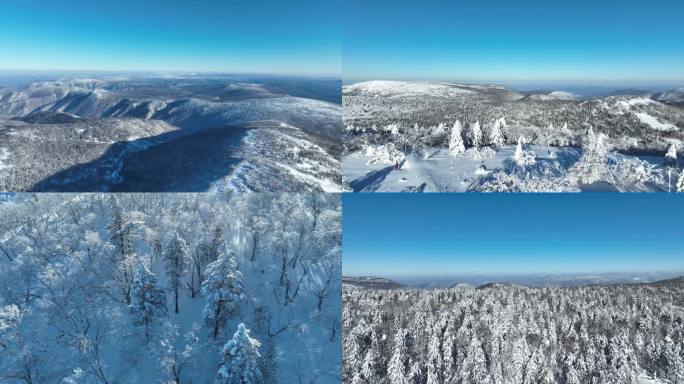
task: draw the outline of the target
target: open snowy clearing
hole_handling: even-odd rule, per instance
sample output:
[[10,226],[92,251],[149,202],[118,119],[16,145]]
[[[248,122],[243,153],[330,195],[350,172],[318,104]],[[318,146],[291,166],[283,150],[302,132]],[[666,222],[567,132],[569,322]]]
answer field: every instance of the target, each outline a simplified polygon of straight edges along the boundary
[[[417,154],[409,154],[399,169],[391,162],[380,162],[369,164],[375,158],[360,152],[355,152],[344,157],[342,163],[344,181],[356,192],[466,192],[495,171],[521,172],[513,160],[516,146],[508,145],[496,150],[493,158],[477,159],[473,158],[471,149],[459,156],[453,156],[447,149],[433,148],[425,151],[428,155],[427,159]],[[582,149],[571,147],[543,147],[531,145],[525,149],[536,154],[536,164],[527,166],[521,171],[531,174],[548,175],[549,179],[562,176],[582,156]],[[578,191],[628,191],[632,190],[649,191],[667,191],[667,185],[652,184],[637,186],[614,185],[610,183],[599,183],[590,185],[577,185]],[[612,153],[608,155],[609,162],[628,157],[622,154]],[[640,157],[654,165],[662,163],[662,159],[651,157]]]

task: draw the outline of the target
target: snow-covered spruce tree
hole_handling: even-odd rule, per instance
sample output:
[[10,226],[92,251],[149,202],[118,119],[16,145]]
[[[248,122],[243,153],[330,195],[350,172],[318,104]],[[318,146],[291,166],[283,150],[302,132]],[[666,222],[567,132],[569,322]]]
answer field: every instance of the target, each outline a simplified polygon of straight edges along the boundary
[[677,152],[675,144],[673,144],[675,143],[671,144],[666,154],[665,155],[665,165],[669,167],[675,167],[676,169],[677,163]]
[[176,231],[169,242],[164,252],[163,257],[165,261],[165,269],[169,287],[174,296],[174,312],[179,313],[179,292],[182,287],[182,277],[188,265],[189,251],[185,240],[181,238]]
[[681,192],[680,193],[684,192],[684,172],[682,172],[679,177],[677,183],[676,188],[677,192]]
[[151,272],[147,268],[143,263],[139,263],[137,270],[135,272],[131,286],[131,303],[129,307],[134,319],[135,325],[144,325],[146,339],[149,340],[150,332],[150,328],[156,318],[163,315],[167,312],[165,292],[157,287],[157,277]]
[[470,137],[471,145],[477,149],[482,143],[482,130],[479,121],[474,122],[476,123],[471,124],[470,129]]
[[231,340],[226,343],[222,350],[222,361],[217,373],[216,384],[257,384],[263,382],[263,375],[260,366],[260,360],[261,356],[259,352],[260,342],[249,336],[250,331],[246,328],[244,324],[240,323]]
[[387,371],[390,381],[394,384],[408,384],[409,365],[409,360],[410,336],[408,330],[404,329],[400,329],[396,334],[394,340],[394,347],[392,356],[389,362]]
[[449,149],[452,155],[457,156],[465,152],[465,146],[463,141],[462,132],[462,126],[461,121],[457,120],[452,127],[451,132],[449,144]]
[[489,144],[496,147],[503,147],[505,143],[505,139],[502,130],[502,123],[501,119],[497,119],[493,124],[490,132],[489,139]]
[[590,184],[605,178],[607,171],[607,157],[609,146],[607,142],[608,138],[605,134],[601,133],[596,134],[591,127],[587,133],[585,142],[583,146],[584,152],[578,162],[572,167],[571,171],[582,184]]
[[531,165],[536,163],[536,154],[532,151],[526,151],[523,149],[524,137],[520,135],[518,141],[514,155],[514,158],[517,164],[521,166]]
[[238,269],[233,251],[225,243],[221,246],[219,258],[208,265],[205,271],[205,279],[202,285],[201,291],[207,302],[204,309],[204,319],[212,324],[212,334],[214,339],[216,339],[223,325],[230,315],[238,309],[240,303],[245,299],[245,295],[242,280],[242,274]]
[[676,147],[674,143],[672,143],[669,148],[665,155],[664,164],[667,168],[668,180],[668,192],[672,191],[671,190],[672,180],[672,173],[676,170],[677,166],[677,154]]

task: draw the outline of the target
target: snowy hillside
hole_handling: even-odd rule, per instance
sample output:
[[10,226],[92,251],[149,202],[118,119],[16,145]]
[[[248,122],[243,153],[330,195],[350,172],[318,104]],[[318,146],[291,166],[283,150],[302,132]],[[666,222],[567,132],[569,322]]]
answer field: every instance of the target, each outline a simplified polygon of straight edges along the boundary
[[346,285],[363,288],[378,289],[397,289],[402,287],[403,285],[389,279],[377,277],[369,277],[365,276],[357,277],[348,277],[344,276],[342,282]]
[[356,288],[345,286],[343,290],[344,356],[344,382],[399,383],[547,383],[551,384],[590,383],[605,384],[684,383],[684,286],[680,279],[663,284],[642,284],[615,286],[590,286],[570,288],[532,288],[492,283],[487,289],[397,290],[388,291]]
[[[10,163],[28,165],[30,169],[0,172],[2,190],[73,191],[121,190],[126,191],[193,191],[234,189],[258,191],[343,191],[339,167],[342,106],[331,101],[334,85],[329,80],[281,79],[266,78],[261,80],[217,76],[213,77],[108,79],[72,79],[33,83],[21,89],[3,89],[0,93],[0,115],[5,126],[12,125],[12,130],[3,133],[12,136],[13,150],[8,154]],[[73,136],[72,131],[80,132],[91,125],[116,125],[121,120],[135,125],[169,126],[153,135],[132,134],[110,143],[108,137],[93,140],[110,144],[87,149],[85,156],[80,155],[83,143]],[[186,162],[172,151],[184,151],[181,139],[192,143],[204,156],[191,155]],[[34,142],[40,142],[43,155],[32,162],[21,162],[33,156]],[[4,121],[12,119],[33,125],[23,127],[24,134],[17,134],[17,124]],[[43,159],[48,153],[60,159],[48,165]],[[242,179],[247,169],[253,178],[246,182]],[[50,135],[63,137],[58,143]],[[130,126],[132,132],[140,127]]]
[[12,194],[0,204],[0,378],[7,383],[181,383],[210,384],[220,377],[239,378],[229,382],[282,383],[339,383],[341,360],[340,200],[338,195],[247,194],[200,194]]
[[[130,153],[143,150],[157,143],[161,135],[171,133],[179,129],[162,121],[125,118],[117,119],[74,119],[66,122],[64,115],[43,119],[46,115],[39,115],[43,117],[39,123],[28,123],[18,120],[0,120],[0,147],[4,154],[0,171],[0,191],[23,191],[36,189],[36,184],[61,171],[68,170],[61,180],[61,184],[65,186],[82,184],[82,179],[88,180],[89,187],[83,187],[83,190],[105,190],[118,181],[117,174],[121,166],[121,160]],[[74,169],[77,165],[93,163],[91,166],[85,166],[80,169]],[[51,123],[60,120],[64,122]]]
[[453,100],[484,99],[491,99],[503,101],[510,101],[520,99],[524,95],[497,85],[462,84],[441,82],[418,82],[396,81],[367,81],[359,83],[343,86],[342,97],[352,97],[357,96],[378,98],[379,97],[387,97],[394,99],[424,97],[437,98]]
[[[684,109],[643,96],[613,96],[579,99],[566,92],[536,93],[526,96],[499,86],[469,86],[452,84],[404,82],[365,82],[344,86],[343,93],[346,154],[343,158],[342,167],[345,182],[355,191],[584,191],[589,190],[618,191],[670,191],[679,189],[681,174],[677,154],[684,144]],[[452,89],[469,90],[464,93],[446,92]]]

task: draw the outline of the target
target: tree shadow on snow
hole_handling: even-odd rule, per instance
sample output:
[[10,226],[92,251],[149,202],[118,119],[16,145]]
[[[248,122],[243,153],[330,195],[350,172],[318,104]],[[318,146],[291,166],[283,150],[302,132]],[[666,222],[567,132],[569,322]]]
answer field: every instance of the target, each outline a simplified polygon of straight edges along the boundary
[[[372,192],[378,189],[383,180],[394,170],[396,166],[392,165],[375,171],[372,171],[349,182],[349,186],[352,188],[353,192]],[[405,164],[406,158],[399,165],[399,170]]]

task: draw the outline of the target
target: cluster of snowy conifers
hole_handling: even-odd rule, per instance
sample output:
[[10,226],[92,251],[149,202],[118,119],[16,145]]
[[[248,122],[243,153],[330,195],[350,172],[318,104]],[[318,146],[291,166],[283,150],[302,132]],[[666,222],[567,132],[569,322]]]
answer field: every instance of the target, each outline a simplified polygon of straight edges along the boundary
[[632,383],[637,376],[650,376],[655,382],[684,383],[684,313],[682,307],[684,280],[680,278],[669,282],[653,284],[564,288],[535,288],[505,285],[495,285],[489,288],[465,290],[384,290],[362,289],[345,286],[343,290],[344,358],[343,376],[347,383],[402,383],[406,384],[467,383],[561,383],[566,384],[607,383]]
[[0,205],[0,381],[10,383],[187,383],[340,382],[341,243],[339,194],[215,194],[19,194],[5,196]]
[[[530,191],[536,192],[549,191],[559,191],[568,192],[581,190],[581,186],[602,182],[621,187],[625,190],[636,190],[657,189],[669,191],[684,191],[684,174],[677,168],[677,151],[675,142],[671,143],[665,156],[657,163],[652,156],[649,162],[636,156],[619,155],[614,149],[625,147],[624,139],[612,140],[606,133],[596,132],[591,126],[580,136],[565,123],[561,127],[548,126],[543,135],[537,134],[533,143],[523,134],[524,128],[507,125],[505,117],[500,117],[489,124],[483,125],[477,120],[465,126],[458,119],[450,126],[442,122],[436,127],[427,128],[416,125],[412,128],[401,128],[396,124],[390,124],[381,129],[374,126],[369,133],[349,125],[346,130],[353,135],[363,154],[370,157],[368,165],[380,163],[391,164],[400,163],[410,154],[418,154],[427,160],[434,154],[434,148],[447,148],[452,156],[465,162],[476,162],[492,159],[511,141],[517,144],[510,162],[505,162],[501,168],[490,171],[483,169],[474,173],[488,175],[472,185],[470,190],[489,192]],[[581,147],[576,161],[557,160],[556,153],[550,150],[545,162],[538,163],[535,151],[529,149],[530,143],[542,148],[576,146]]]

